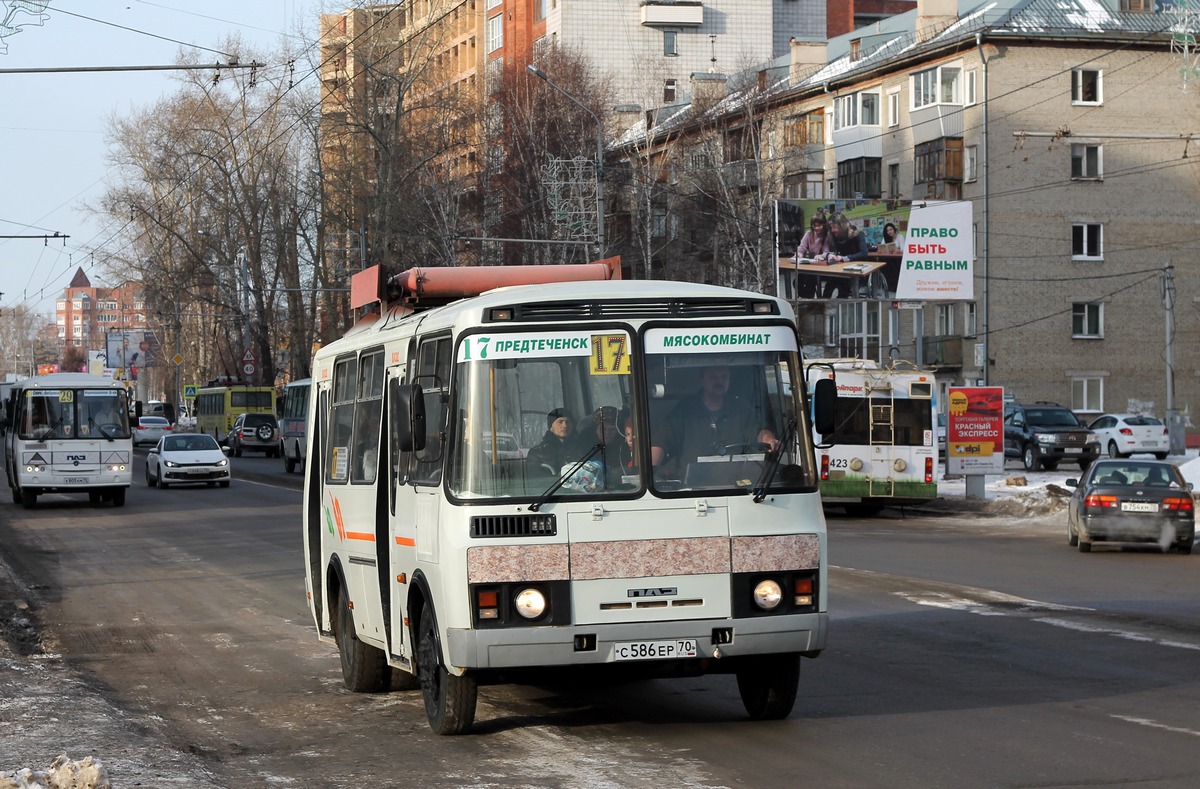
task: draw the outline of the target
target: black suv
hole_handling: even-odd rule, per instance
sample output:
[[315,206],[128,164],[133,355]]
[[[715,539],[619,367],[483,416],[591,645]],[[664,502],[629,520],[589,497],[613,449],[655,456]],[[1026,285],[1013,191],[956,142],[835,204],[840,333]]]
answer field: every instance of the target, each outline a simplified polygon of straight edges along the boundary
[[1100,439],[1080,422],[1071,410],[1056,403],[1039,401],[1031,404],[1009,403],[1004,407],[1004,457],[1020,458],[1026,471],[1035,471],[1041,468],[1054,471],[1063,459],[1077,462],[1081,469],[1087,469],[1100,453]]

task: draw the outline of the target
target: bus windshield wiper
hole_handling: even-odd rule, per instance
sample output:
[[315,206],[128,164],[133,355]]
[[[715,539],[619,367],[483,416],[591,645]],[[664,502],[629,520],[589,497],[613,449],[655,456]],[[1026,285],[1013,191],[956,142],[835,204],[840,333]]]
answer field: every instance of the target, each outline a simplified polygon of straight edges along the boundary
[[543,504],[547,503],[551,498],[565,483],[568,479],[603,448],[603,443],[597,443],[579,460],[564,473],[529,506],[530,512],[537,512]]
[[89,416],[88,419],[89,424],[93,426],[98,432],[110,442],[114,441],[114,436],[109,434],[105,429],[104,426],[95,422],[93,417]]
[[793,443],[798,421],[794,416],[789,422],[782,438],[778,444],[776,450],[770,458],[765,467],[761,476],[752,489],[752,501],[760,504],[764,499],[768,489],[772,483],[780,465],[786,447]]

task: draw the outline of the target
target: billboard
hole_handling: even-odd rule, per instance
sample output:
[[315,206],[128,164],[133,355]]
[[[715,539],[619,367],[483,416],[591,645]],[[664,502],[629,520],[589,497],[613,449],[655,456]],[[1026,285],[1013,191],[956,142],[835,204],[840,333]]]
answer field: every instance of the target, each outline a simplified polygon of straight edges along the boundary
[[781,199],[775,203],[778,294],[789,300],[881,300],[952,301],[973,299],[973,214],[969,201],[925,201],[868,199],[826,200]]
[[123,380],[137,380],[140,368],[164,365],[161,347],[154,332],[143,330],[130,330],[125,331],[111,332],[106,335],[106,367],[124,370]]
[[948,399],[947,430],[947,474],[1004,474],[1003,387],[950,387]]

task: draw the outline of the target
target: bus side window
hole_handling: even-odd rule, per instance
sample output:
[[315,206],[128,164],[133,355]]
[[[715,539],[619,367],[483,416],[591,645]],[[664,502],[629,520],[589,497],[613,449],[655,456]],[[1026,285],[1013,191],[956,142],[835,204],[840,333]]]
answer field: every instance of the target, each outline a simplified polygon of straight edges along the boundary
[[418,350],[416,362],[409,368],[416,371],[415,381],[421,385],[424,395],[426,434],[425,447],[414,454],[412,481],[418,484],[440,485],[447,427],[447,399],[451,368],[451,339],[447,336],[421,340]]
[[351,357],[339,361],[335,364],[333,378],[333,392],[328,440],[329,439],[326,474],[327,481],[344,483],[348,480],[357,380],[357,358]]
[[384,372],[384,356],[382,350],[368,354],[363,354],[359,363],[359,380],[353,451],[351,455],[352,469],[351,482],[371,483],[375,481],[378,470],[378,454],[380,427],[382,415],[382,403]]

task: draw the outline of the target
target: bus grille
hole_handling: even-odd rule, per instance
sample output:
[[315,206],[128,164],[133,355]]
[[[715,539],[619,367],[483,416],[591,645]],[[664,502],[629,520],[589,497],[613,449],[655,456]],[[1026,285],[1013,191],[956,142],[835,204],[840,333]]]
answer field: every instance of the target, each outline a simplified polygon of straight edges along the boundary
[[472,517],[470,524],[470,537],[475,538],[495,538],[529,536],[555,536],[557,532],[556,519],[553,514],[525,514],[521,515],[497,515]]
[[[752,304],[770,300],[734,299],[698,299],[686,301],[621,300],[603,301],[569,301],[522,304],[514,306],[514,318],[519,321],[555,321],[602,318],[640,318],[644,319],[678,317],[721,317],[763,315],[752,311]],[[772,314],[779,314],[772,301]]]

